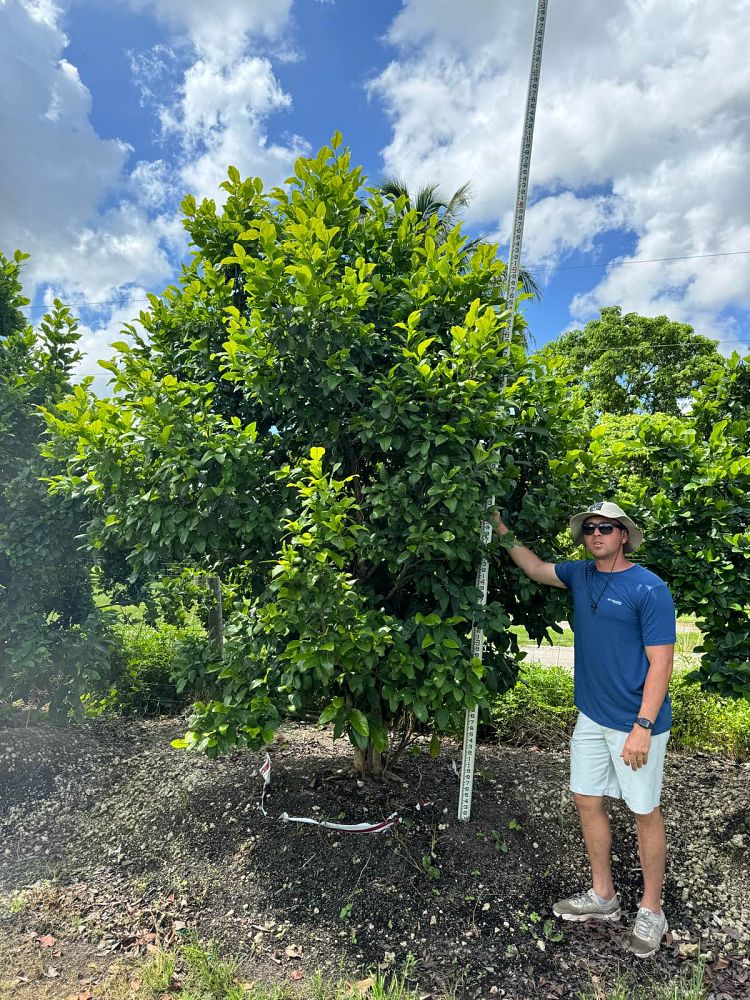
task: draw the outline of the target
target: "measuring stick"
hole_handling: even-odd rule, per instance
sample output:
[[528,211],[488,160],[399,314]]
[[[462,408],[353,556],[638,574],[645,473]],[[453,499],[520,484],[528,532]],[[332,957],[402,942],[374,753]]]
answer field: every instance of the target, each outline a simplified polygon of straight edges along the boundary
[[[547,0],[537,0],[536,21],[519,164],[516,204],[507,271],[506,306],[510,311],[509,321],[502,337],[509,346],[512,338],[528,187],[535,117],[540,75],[547,8]],[[465,721],[458,810],[458,820],[469,821],[471,809],[478,717],[478,707],[466,712]],[[480,543],[482,551],[475,584],[480,593],[480,607],[486,606],[488,587],[489,565],[485,550],[492,538],[492,525],[484,520],[480,528]],[[484,633],[475,623],[472,630],[471,655],[482,661],[484,646]],[[488,503],[488,507],[494,507],[494,496]]]

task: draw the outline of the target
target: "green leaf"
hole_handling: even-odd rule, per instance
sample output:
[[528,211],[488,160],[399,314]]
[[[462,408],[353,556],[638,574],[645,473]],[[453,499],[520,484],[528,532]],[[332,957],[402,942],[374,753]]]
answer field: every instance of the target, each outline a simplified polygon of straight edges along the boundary
[[369,736],[369,725],[366,716],[359,710],[354,708],[350,711],[348,720],[353,730],[357,733],[366,738]]
[[338,714],[343,704],[343,699],[335,699],[327,705],[321,714],[318,721],[319,725],[324,725],[330,723]]

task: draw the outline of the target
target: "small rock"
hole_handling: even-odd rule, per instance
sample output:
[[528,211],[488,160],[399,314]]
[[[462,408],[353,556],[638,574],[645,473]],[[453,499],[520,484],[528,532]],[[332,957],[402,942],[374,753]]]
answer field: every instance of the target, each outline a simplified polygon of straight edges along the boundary
[[693,957],[698,953],[699,947],[699,943],[682,943],[678,945],[678,950],[681,955],[685,957]]

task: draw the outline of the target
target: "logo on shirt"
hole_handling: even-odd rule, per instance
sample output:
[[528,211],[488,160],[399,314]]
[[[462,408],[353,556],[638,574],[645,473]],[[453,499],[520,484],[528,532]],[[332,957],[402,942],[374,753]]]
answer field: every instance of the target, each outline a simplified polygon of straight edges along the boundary
[[612,598],[607,598],[607,601],[616,605],[621,606],[623,602]]

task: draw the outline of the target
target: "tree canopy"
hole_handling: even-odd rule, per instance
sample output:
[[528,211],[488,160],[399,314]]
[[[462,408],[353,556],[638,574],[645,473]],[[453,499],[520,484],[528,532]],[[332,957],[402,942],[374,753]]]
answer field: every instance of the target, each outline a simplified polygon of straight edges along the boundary
[[[518,530],[543,547],[555,538],[576,498],[581,439],[581,405],[567,400],[564,382],[526,354],[519,342],[505,348],[504,266],[491,245],[470,246],[457,227],[438,239],[436,215],[425,222],[414,209],[394,213],[391,201],[373,188],[362,201],[364,179],[337,135],[316,157],[299,160],[286,186],[269,191],[230,167],[224,207],[184,200],[185,223],[196,250],[177,287],[169,288],[140,318],[147,334],[117,344],[117,359],[103,364],[113,373],[113,400],[98,400],[82,385],[49,416],[50,455],[68,463],[54,488],[91,504],[88,538],[93,547],[115,541],[126,550],[134,578],[171,561],[193,561],[231,580],[243,597],[227,623],[224,660],[214,666],[216,697],[196,707],[185,743],[214,754],[237,743],[256,745],[272,738],[281,711],[317,705],[337,735],[349,735],[364,770],[375,772],[417,721],[441,732],[455,725],[464,711],[515,682],[515,637],[506,630],[510,611],[536,635],[563,614],[559,591],[541,590],[495,554],[488,606],[480,611],[475,581],[481,519],[489,496],[518,516]],[[484,666],[471,658],[469,634],[475,618],[490,640]]]
[[690,402],[688,416],[676,417],[663,414],[647,415],[607,416],[592,430],[591,467],[599,472],[603,486],[646,527],[646,540],[640,558],[670,584],[680,613],[694,614],[704,637],[701,660],[695,676],[705,688],[725,695],[750,697],[750,459],[747,454],[748,397],[741,398],[748,371],[747,361],[736,355],[721,362]]
[[569,330],[539,351],[542,357],[557,364],[561,373],[575,379],[579,396],[595,413],[656,413],[679,414],[684,403],[721,361],[716,342],[695,333],[689,325],[676,322],[665,316],[647,317],[632,313],[623,314],[619,305],[601,309],[600,317],[587,323],[583,330]]
[[[415,212],[417,218],[427,225],[434,216],[437,220],[437,226],[434,232],[435,239],[440,241],[459,224],[461,215],[471,202],[472,184],[468,181],[447,198],[442,193],[438,184],[434,183],[425,185],[412,194],[403,179],[390,175],[382,180],[376,189],[392,202],[397,212]],[[522,268],[519,272],[519,282],[523,293],[537,299],[541,298],[542,288],[530,272]],[[476,247],[482,240],[481,236],[470,243],[469,247]]]

